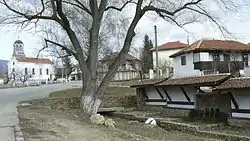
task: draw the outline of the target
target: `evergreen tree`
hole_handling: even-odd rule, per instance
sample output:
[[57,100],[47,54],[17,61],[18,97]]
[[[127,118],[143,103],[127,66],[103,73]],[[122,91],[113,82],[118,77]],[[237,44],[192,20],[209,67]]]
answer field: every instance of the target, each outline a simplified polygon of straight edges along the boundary
[[152,52],[149,50],[153,48],[152,40],[148,38],[150,37],[147,35],[144,36],[143,47],[141,53],[141,58],[140,56],[142,63],[142,69],[144,73],[149,73],[149,70],[153,68],[153,61]]

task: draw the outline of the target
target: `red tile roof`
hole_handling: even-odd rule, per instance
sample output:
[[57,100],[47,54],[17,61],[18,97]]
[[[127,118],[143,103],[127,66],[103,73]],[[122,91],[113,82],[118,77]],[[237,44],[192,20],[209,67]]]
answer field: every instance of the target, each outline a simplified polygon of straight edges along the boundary
[[164,77],[164,78],[160,78],[150,79],[146,79],[142,80],[139,82],[134,83],[129,86],[131,87],[143,87],[148,86],[155,85],[164,81],[170,78]]
[[196,51],[250,51],[250,45],[242,43],[237,41],[229,40],[199,40],[178,52],[170,56],[171,57],[179,56],[180,55],[191,52]]
[[250,88],[250,77],[241,77],[237,78],[232,78],[228,80],[221,84],[222,85],[217,86],[215,90],[222,90],[237,89],[246,88]]
[[[159,46],[158,45],[158,50],[165,50],[174,49],[178,49],[183,48],[188,46],[188,45],[179,41],[176,41],[172,42],[168,42]],[[156,49],[154,48],[152,49],[150,50],[153,51]]]
[[22,62],[36,63],[49,64],[53,64],[53,63],[50,59],[44,58],[30,58],[26,57],[24,58],[17,58],[17,61]]
[[163,86],[217,86],[219,85],[230,78],[232,76],[229,74],[214,74],[214,75],[196,76],[183,77],[169,78],[164,78],[152,79],[142,80],[141,82],[134,84],[131,85],[131,87],[139,87],[156,86],[156,87]]
[[167,80],[157,84],[157,86],[184,86],[182,85],[191,86],[217,86],[219,85],[226,80],[230,78],[230,74],[214,74],[216,75],[212,75],[196,76],[183,77],[173,78],[167,79]]

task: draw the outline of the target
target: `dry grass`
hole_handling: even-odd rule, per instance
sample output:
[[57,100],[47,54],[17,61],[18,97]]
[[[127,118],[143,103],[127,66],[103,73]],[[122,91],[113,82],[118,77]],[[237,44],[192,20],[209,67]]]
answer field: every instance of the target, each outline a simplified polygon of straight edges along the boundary
[[[105,95],[119,96],[126,95],[135,95],[135,90],[134,88],[124,87],[108,87],[104,94]],[[71,97],[79,97],[81,93],[81,88],[73,88],[75,89],[71,89],[60,91],[53,92],[48,96],[50,97],[54,97],[52,98],[59,97],[57,98],[62,97],[66,98]]]

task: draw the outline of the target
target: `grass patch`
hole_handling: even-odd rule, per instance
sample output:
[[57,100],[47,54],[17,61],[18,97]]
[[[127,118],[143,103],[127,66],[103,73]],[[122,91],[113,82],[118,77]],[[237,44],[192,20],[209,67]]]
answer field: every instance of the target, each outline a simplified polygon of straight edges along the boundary
[[[120,96],[129,95],[135,95],[135,90],[134,88],[124,87],[108,87],[104,93],[104,95]],[[53,92],[48,96],[53,98],[58,97],[62,97],[66,98],[71,97],[80,97],[81,89],[82,88],[73,88],[75,89],[71,89],[60,91]]]

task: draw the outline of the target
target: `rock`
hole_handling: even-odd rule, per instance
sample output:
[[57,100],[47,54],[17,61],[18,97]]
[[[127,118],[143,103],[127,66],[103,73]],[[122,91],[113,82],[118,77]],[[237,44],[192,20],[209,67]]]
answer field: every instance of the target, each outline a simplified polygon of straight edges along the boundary
[[146,124],[154,126],[157,126],[156,120],[153,118],[148,118],[145,123]]
[[115,122],[113,119],[107,119],[104,124],[106,124],[104,125],[111,128],[115,128],[115,124],[114,126]]
[[104,124],[105,120],[104,116],[103,116],[99,114],[93,114],[95,115],[91,115],[90,119],[91,123],[101,125],[99,124]]
[[130,124],[136,124],[140,122],[138,121],[134,121],[132,120],[127,122]]
[[27,103],[21,103],[17,106],[20,107],[24,107],[32,105],[33,104]]

